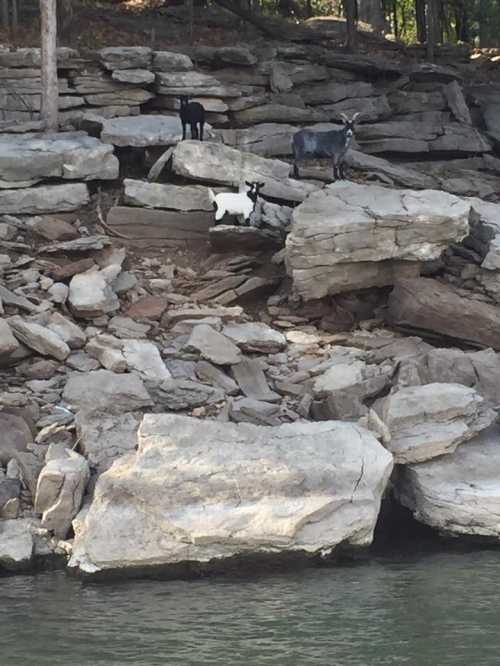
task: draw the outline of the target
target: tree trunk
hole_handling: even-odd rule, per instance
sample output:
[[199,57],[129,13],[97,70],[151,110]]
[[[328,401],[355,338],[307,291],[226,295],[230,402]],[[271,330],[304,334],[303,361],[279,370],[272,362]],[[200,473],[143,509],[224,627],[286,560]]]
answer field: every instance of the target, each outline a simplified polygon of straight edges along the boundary
[[348,51],[357,51],[357,0],[344,0],[344,7],[346,19],[346,39],[345,46]]
[[188,26],[189,44],[191,45],[193,44],[193,40],[194,28],[193,30],[194,22],[194,0],[186,0],[186,4],[188,17]]
[[420,44],[424,44],[427,40],[426,15],[425,0],[415,0],[415,15],[416,23],[417,39]]
[[359,5],[359,19],[371,25],[373,31],[377,34],[381,34],[386,28],[386,24],[383,6],[381,0],[360,0]]
[[10,21],[9,20],[9,0],[2,0],[2,25],[4,29],[8,30]]
[[12,0],[12,15],[11,22],[12,28],[14,33],[17,32],[18,26],[18,17],[19,13],[18,0]]
[[455,25],[456,37],[457,41],[467,43],[470,41],[470,38],[468,22],[468,14],[466,5],[464,0],[457,0],[455,7]]
[[437,4],[438,0],[427,0],[427,58],[430,62],[434,62],[435,56],[435,47],[437,42],[438,20],[438,8]]
[[57,131],[58,127],[58,91],[56,42],[57,38],[57,23],[56,0],[40,0],[42,69],[41,67],[42,83],[42,92],[41,115],[46,130],[51,131]]

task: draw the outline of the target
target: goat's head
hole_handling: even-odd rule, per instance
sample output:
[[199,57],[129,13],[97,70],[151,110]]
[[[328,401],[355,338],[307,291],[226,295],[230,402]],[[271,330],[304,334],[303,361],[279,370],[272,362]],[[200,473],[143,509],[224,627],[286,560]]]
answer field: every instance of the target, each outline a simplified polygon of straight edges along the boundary
[[178,97],[180,103],[180,107],[182,108],[188,104],[190,99],[189,96],[185,95],[183,95]]
[[344,122],[344,128],[348,137],[352,137],[354,133],[354,125],[357,119],[361,116],[361,112],[357,112],[350,118],[345,114],[343,113],[339,114]]
[[255,201],[259,195],[260,191],[265,185],[265,183],[254,181],[245,181],[247,195],[253,200]]

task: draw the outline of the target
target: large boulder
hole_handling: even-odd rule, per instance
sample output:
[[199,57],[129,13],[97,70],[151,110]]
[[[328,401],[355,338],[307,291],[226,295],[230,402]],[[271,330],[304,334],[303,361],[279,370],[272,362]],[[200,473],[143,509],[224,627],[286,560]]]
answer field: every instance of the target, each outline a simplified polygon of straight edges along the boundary
[[397,463],[404,464],[420,462],[452,452],[459,444],[472,438],[479,432],[490,426],[496,420],[496,414],[474,389],[458,384],[435,383],[419,386],[402,388],[376,402],[374,408],[389,433],[386,443],[387,448],[392,452]]
[[69,377],[63,392],[63,399],[69,404],[77,409],[106,412],[112,414],[118,414],[151,406],[152,401],[141,379],[133,374],[116,374],[108,370],[99,370],[86,373],[76,372]]
[[434,528],[446,535],[459,536],[466,535],[500,540],[500,522],[498,518],[498,508],[500,500],[500,429],[496,426],[485,431],[472,440],[458,447],[452,455],[442,457],[421,464],[404,466],[395,484],[397,498],[402,504],[411,510],[417,520]]
[[90,475],[88,463],[84,457],[72,450],[66,448],[66,456],[48,460],[38,478],[35,499],[35,512],[42,514],[41,526],[52,530],[57,537],[65,538],[71,526],[71,522],[80,509],[87,482]]
[[255,181],[261,181],[265,183],[262,194],[282,200],[301,201],[311,192],[318,189],[317,185],[295,180],[289,178],[291,168],[289,164],[275,159],[268,159],[212,142],[184,141],[177,145],[173,153],[172,169],[178,175],[200,182],[210,182],[238,187],[244,180]]
[[[363,185],[347,182],[337,182],[311,195],[294,210],[292,231],[287,238],[287,265],[298,294],[309,300],[340,292],[392,283],[395,276],[391,263],[382,277],[376,264],[396,260],[405,264],[437,258],[450,243],[462,240],[469,231],[470,204],[450,194],[433,190],[414,191],[410,190],[393,190],[373,185]],[[346,272],[353,281],[346,280]]]
[[164,183],[153,183],[125,178],[123,182],[124,188],[124,202],[129,205],[185,211],[213,211],[213,205],[209,197],[207,188],[202,186],[182,186]]
[[119,172],[119,164],[112,147],[82,132],[74,133],[57,133],[46,136],[30,134],[8,134],[0,135],[0,180],[13,181],[24,181],[32,179],[53,178],[74,180],[117,179]]
[[[122,147],[170,146],[177,144],[182,138],[182,125],[178,116],[152,115],[138,115],[108,119],[103,122],[101,139],[104,143]],[[215,139],[209,124],[205,124],[205,135],[207,139]]]
[[383,492],[392,469],[392,457],[368,431],[353,424],[340,422],[300,423],[269,427],[224,423],[165,414],[145,416],[139,431],[137,454],[123,457],[99,478],[89,512],[76,521],[76,537],[70,566],[91,573],[100,570],[119,570],[172,565],[188,561],[204,563],[240,555],[273,554],[300,552],[318,556],[330,554],[339,543],[365,547],[371,542]]
[[75,419],[79,444],[79,448],[92,467],[96,468],[100,474],[110,467],[116,458],[131,452],[137,447],[137,431],[141,415],[134,412],[113,415],[106,412],[99,412],[82,410],[77,413]]
[[398,281],[391,293],[388,304],[388,323],[406,331],[414,331],[440,338],[458,340],[474,347],[490,347],[500,351],[500,308],[472,297],[471,292],[462,292],[447,284],[427,278]]
[[58,212],[68,212],[82,209],[89,201],[89,193],[86,183],[72,183],[57,185],[41,185],[37,187],[32,187],[17,189],[0,189],[0,214],[25,215],[33,215]]
[[24,520],[0,520],[0,570],[3,569],[16,572],[29,569],[32,560],[34,545],[30,521],[26,519]]

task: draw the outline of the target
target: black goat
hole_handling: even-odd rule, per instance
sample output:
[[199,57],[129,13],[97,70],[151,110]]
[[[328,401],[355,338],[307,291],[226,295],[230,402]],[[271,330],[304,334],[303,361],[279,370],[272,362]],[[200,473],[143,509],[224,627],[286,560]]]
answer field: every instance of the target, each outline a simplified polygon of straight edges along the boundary
[[188,96],[179,96],[180,106],[180,117],[183,131],[182,140],[186,140],[186,127],[189,123],[191,131],[191,139],[203,141],[203,137],[205,120],[205,109],[202,104],[195,102],[190,102]]
[[298,178],[299,174],[298,169],[298,162],[307,158],[332,158],[333,164],[333,180],[344,179],[345,175],[343,166],[344,160],[352,138],[354,134],[354,123],[361,113],[357,112],[350,119],[344,114],[340,114],[344,122],[344,127],[338,130],[322,131],[317,131],[305,129],[299,131],[294,135],[292,140],[294,161],[294,177]]

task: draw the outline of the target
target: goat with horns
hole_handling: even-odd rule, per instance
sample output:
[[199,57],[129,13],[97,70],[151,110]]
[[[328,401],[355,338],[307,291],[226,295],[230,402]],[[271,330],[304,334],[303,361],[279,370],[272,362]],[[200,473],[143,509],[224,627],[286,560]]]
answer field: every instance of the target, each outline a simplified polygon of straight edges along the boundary
[[331,158],[333,163],[333,180],[345,179],[344,168],[344,162],[346,154],[354,134],[354,124],[361,113],[357,112],[349,119],[347,115],[340,113],[341,117],[344,122],[343,128],[336,130],[322,131],[318,131],[303,129],[294,134],[292,142],[294,162],[294,177],[298,178],[299,174],[298,169],[298,162],[310,158]]

